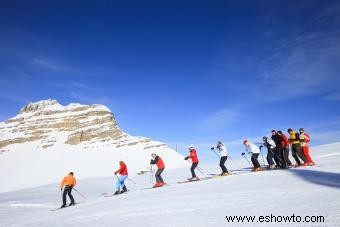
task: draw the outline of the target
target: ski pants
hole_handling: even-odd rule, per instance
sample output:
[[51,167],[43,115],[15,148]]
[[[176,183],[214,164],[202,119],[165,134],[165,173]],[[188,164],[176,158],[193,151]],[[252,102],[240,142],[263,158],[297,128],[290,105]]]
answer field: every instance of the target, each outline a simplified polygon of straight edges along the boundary
[[303,146],[301,147],[303,155],[305,156],[306,160],[307,163],[310,164],[314,163],[309,153],[309,147],[307,146]]
[[219,164],[222,170],[222,173],[228,173],[228,171],[225,165],[226,160],[227,162],[227,157],[229,156],[222,156],[220,159],[220,164]]
[[283,159],[281,155],[281,148],[277,147],[273,150],[274,154],[274,158],[275,162],[278,167],[283,167],[282,159],[283,161]]
[[293,156],[295,160],[297,165],[301,165],[301,163],[300,158],[305,164],[306,160],[306,159],[304,155],[302,154],[301,149],[301,145],[299,144],[292,144],[292,156]]
[[260,153],[253,153],[251,157],[251,160],[254,166],[254,168],[258,168],[262,166],[260,165],[258,160],[259,154]]
[[281,149],[282,155],[281,155],[283,158],[283,166],[284,164],[283,168],[284,167],[292,166],[292,164],[289,158],[289,149],[290,148],[286,147]]
[[268,151],[267,156],[266,158],[269,165],[274,165],[275,164],[273,160],[274,154],[274,153],[273,149],[269,149],[268,147]]
[[198,164],[198,162],[196,163],[192,163],[191,169],[189,170],[191,170],[192,178],[195,178],[196,176],[195,171],[194,171]]
[[125,186],[124,181],[126,180],[127,176],[128,175],[122,175],[120,176],[119,176],[117,181],[116,184],[116,192],[118,191]]
[[159,169],[157,170],[155,176],[157,184],[158,183],[164,183],[163,178],[162,179],[161,174],[164,170],[164,168]]
[[62,196],[63,202],[64,207],[66,204],[66,195],[68,195],[71,201],[71,203],[74,203],[74,199],[71,193],[72,192],[72,188],[74,187],[67,185],[66,185],[63,192],[63,198]]

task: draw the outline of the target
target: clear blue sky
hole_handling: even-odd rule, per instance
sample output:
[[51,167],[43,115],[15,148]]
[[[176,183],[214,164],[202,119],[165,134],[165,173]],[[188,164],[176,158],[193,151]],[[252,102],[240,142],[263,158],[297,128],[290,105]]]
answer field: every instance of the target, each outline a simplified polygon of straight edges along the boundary
[[194,144],[205,153],[212,143],[221,140],[226,142],[232,152],[239,153],[242,148],[240,142],[245,138],[258,138],[270,133],[270,129],[304,128],[312,135],[314,145],[340,140],[340,1],[285,1],[266,0],[260,1],[199,1],[174,0],[156,1],[29,1],[1,0],[0,5],[0,98],[1,104],[0,119],[4,120],[17,114],[19,108],[31,101],[52,98],[65,105],[71,102],[87,104],[100,103],[108,106],[115,114],[121,129],[133,135],[141,135],[169,143],[173,147],[178,144],[179,149],[186,151],[187,144]]

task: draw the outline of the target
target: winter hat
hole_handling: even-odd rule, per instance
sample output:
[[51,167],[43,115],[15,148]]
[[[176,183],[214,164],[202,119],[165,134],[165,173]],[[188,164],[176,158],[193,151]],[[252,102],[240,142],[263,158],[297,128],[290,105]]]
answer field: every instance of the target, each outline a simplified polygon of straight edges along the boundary
[[154,153],[150,155],[153,157],[156,157],[158,155]]
[[264,140],[262,141],[264,141],[268,140],[267,139],[266,135],[265,137],[264,135],[262,139]]
[[247,144],[248,142],[248,140],[246,138],[243,142],[243,144]]
[[287,131],[289,132],[293,131],[290,127]]
[[280,135],[282,134],[282,131],[280,131],[276,132]]
[[191,145],[189,145],[188,149],[190,150],[194,149],[194,147],[191,143]]
[[301,128],[299,129],[300,133],[301,131],[304,132],[304,130],[305,129]]

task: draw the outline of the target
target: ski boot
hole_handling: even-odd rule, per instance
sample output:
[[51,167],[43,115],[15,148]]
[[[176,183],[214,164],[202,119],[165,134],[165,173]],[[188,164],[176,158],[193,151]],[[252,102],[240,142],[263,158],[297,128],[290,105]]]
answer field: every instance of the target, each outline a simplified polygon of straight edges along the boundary
[[122,189],[120,193],[124,193],[127,192],[127,189],[125,185],[122,187]]

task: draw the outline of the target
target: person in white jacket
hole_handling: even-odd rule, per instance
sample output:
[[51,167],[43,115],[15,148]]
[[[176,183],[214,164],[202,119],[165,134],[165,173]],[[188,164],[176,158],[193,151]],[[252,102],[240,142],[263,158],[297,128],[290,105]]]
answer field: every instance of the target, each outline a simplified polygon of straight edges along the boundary
[[260,151],[259,147],[258,147],[254,144],[248,141],[249,140],[244,140],[243,143],[245,145],[246,151],[247,152],[253,156],[251,156],[251,160],[252,162],[254,167],[254,171],[260,171],[262,170],[258,160],[259,155]]
[[[273,169],[275,168],[275,164],[273,159],[275,156],[275,151],[276,145],[273,139],[269,137],[265,137],[264,135],[263,140],[263,145],[260,146],[260,150],[262,146],[267,147],[268,152],[266,157],[269,167],[268,165],[268,169]],[[277,161],[277,159],[274,160]]]
[[216,147],[219,152],[220,160],[220,164],[219,164],[222,171],[221,176],[228,175],[229,173],[225,165],[225,161],[226,162],[228,157],[227,153],[227,149],[225,145],[220,141],[218,142]]

